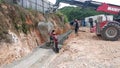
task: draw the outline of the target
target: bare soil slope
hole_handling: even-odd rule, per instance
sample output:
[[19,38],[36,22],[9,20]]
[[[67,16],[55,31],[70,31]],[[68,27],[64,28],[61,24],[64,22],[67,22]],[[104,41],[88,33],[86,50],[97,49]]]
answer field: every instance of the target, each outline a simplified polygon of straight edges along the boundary
[[[49,37],[48,34],[48,29],[44,29],[47,27],[40,29],[42,30],[38,29],[38,24],[42,22],[44,23],[48,23],[48,22],[52,23],[58,34],[61,34],[69,30],[67,24],[68,26],[67,22],[66,25],[61,19],[62,16],[59,16],[53,13],[54,14],[47,14],[43,15],[43,13],[37,12],[29,9],[25,9],[21,7],[18,5],[13,5],[5,3],[0,3],[0,66],[8,64],[18,60],[25,56],[26,56],[32,52],[37,47],[41,45],[47,41]],[[43,31],[46,31],[43,36],[42,33]],[[48,37],[43,37],[46,36]]]
[[90,33],[88,28],[84,28],[81,30],[85,30],[87,32],[83,32],[79,31],[79,36],[75,36],[73,32],[71,35],[70,34],[68,41],[67,39],[64,46],[61,50],[59,55],[58,53],[57,59],[56,57],[49,65],[48,68],[119,68],[120,66],[120,40],[118,41],[107,41],[103,40],[99,37],[97,37],[94,33]]

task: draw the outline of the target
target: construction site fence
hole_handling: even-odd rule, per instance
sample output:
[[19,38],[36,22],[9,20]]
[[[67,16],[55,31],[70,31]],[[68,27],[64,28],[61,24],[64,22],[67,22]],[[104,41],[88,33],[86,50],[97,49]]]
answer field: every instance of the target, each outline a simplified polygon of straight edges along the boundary
[[7,2],[11,3],[15,3],[25,8],[34,10],[39,11],[45,13],[52,13],[53,12],[53,8],[54,8],[53,4],[47,0],[4,0]]

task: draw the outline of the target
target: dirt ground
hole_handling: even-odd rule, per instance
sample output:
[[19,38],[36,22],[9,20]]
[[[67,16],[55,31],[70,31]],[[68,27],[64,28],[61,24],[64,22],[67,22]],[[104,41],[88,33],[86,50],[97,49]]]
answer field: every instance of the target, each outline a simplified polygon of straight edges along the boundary
[[85,30],[86,32],[79,31],[79,36],[75,36],[75,34],[73,33],[69,36],[68,40],[66,40],[64,45],[57,57],[52,61],[51,62],[48,66],[48,68],[120,68],[120,40],[118,41],[107,41],[103,40],[99,37],[96,36],[95,33],[90,33],[88,28],[83,28],[79,30]]

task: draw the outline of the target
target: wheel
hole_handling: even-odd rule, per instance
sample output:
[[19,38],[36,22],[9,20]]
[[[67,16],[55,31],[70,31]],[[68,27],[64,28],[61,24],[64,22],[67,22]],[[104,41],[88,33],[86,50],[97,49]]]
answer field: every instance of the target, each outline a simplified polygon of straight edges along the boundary
[[120,26],[118,24],[114,23],[108,23],[110,24],[106,24],[108,25],[106,26],[102,29],[101,34],[102,38],[106,40],[115,41],[119,39],[120,31]]

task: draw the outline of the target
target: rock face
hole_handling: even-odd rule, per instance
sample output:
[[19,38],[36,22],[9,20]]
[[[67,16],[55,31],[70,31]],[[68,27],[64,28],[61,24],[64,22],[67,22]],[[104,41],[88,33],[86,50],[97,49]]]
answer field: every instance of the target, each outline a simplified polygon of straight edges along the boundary
[[47,42],[48,40],[49,42],[49,38],[48,33],[54,29],[55,29],[53,24],[50,22],[45,22],[47,23],[43,22],[39,22],[38,24],[38,28],[42,37],[45,39],[43,40]]
[[0,4],[0,66],[6,64],[10,63],[21,58],[21,57],[25,56],[30,53],[31,53],[33,49],[34,49],[43,43],[47,41],[48,41],[49,35],[48,37],[48,32],[52,29],[56,29],[58,32],[58,34],[61,34],[67,31],[69,26],[66,27],[66,24],[63,23],[59,17],[54,14],[48,14],[47,16],[47,20],[46,18],[42,13],[30,10],[26,10],[23,8],[16,5],[11,5],[13,6],[3,3],[5,4]]

